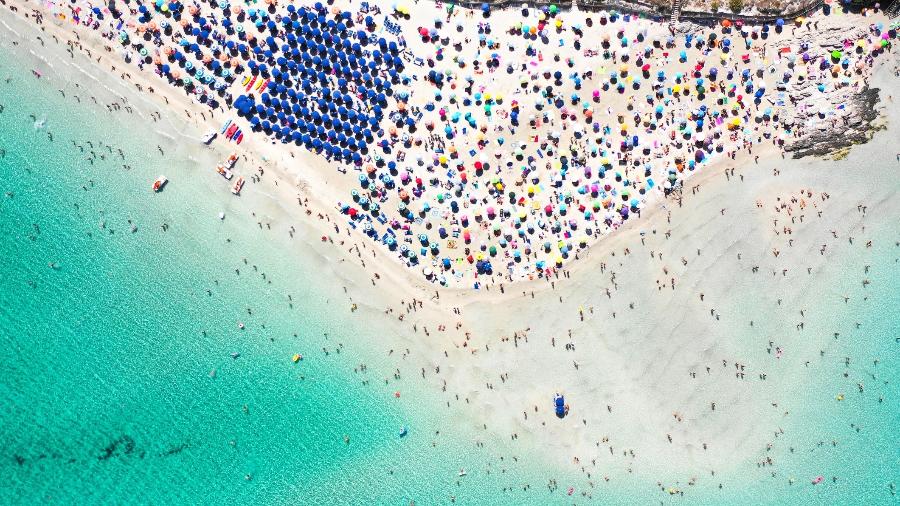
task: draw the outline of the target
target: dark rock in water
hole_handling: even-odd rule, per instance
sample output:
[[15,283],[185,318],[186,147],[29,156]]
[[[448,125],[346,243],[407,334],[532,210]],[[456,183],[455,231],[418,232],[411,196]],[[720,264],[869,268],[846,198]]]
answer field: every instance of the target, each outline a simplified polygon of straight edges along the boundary
[[875,108],[879,100],[879,89],[866,87],[864,91],[852,98],[848,98],[847,107],[850,112],[846,120],[840,119],[836,129],[817,130],[786,146],[785,150],[791,153],[794,159],[810,156],[825,156],[854,145],[867,142],[871,137],[873,130],[872,123],[877,119],[879,115]]
[[[128,455],[133,453],[136,447],[135,442],[129,435],[124,435],[119,438],[103,449],[103,453],[98,458],[98,460],[103,461],[107,460],[113,457],[118,457],[124,455]],[[122,455],[118,453],[120,447],[124,447]]]
[[103,450],[103,454],[97,458],[101,461],[107,460],[113,456],[115,452],[118,443],[114,442],[108,446]]
[[172,448],[161,454],[160,455],[161,457],[165,457],[179,454],[184,450],[190,446],[187,442]]

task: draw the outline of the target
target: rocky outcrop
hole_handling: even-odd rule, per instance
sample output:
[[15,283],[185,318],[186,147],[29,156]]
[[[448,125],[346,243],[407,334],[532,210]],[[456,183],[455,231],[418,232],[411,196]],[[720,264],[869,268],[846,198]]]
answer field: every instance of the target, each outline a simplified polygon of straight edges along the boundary
[[[786,151],[792,153],[792,158],[801,158],[807,156],[824,156],[836,153],[855,144],[867,142],[874,131],[873,123],[879,115],[875,107],[879,101],[879,89],[866,87],[862,92],[846,96],[845,108],[846,112],[837,122],[835,127],[828,123],[822,123],[817,127],[808,131],[796,141],[789,143],[786,147]],[[808,119],[810,115],[800,115]]]
[[[795,158],[828,155],[858,143],[867,141],[873,130],[872,124],[878,116],[876,108],[879,98],[879,89],[869,87],[863,77],[865,69],[848,68],[839,70],[844,77],[840,79],[830,77],[824,80],[811,75],[802,80],[794,77],[785,88],[784,99],[790,101],[792,106],[785,108],[780,119],[784,127],[791,130],[796,136],[786,140],[785,150]],[[866,34],[866,27],[860,27],[850,30],[843,30],[837,27],[828,27],[817,32],[809,40],[809,53],[814,58],[813,65],[819,68],[819,72],[831,72],[833,61],[824,70],[816,62],[829,58],[833,50],[848,50],[841,46],[830,45],[824,41],[841,40],[842,36],[850,40],[858,40]],[[821,82],[829,82],[828,88],[823,90],[819,87]]]

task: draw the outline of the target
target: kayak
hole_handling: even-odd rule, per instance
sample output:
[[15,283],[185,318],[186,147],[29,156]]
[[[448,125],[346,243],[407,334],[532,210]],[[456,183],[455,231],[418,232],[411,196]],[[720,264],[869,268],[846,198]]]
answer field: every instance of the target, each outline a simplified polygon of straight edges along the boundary
[[257,76],[253,76],[249,83],[246,86],[246,91],[250,91],[251,88],[257,80]]

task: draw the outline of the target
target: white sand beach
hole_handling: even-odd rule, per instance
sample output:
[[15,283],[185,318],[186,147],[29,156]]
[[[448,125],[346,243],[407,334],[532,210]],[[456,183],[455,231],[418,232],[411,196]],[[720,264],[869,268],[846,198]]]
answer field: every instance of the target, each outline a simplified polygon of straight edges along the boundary
[[[297,234],[298,247],[317,252],[324,283],[341,284],[347,293],[348,318],[395,321],[405,332],[371,344],[393,361],[405,380],[419,382],[449,405],[470,414],[465,420],[447,420],[512,442],[524,458],[542,458],[583,475],[575,493],[600,500],[605,487],[636,486],[681,494],[697,483],[735,486],[749,470],[766,468],[781,429],[794,423],[791,413],[808,401],[801,393],[816,381],[821,362],[843,324],[833,310],[859,298],[866,285],[883,281],[867,271],[867,257],[874,249],[898,257],[896,244],[869,244],[876,229],[900,240],[896,140],[900,115],[896,47],[891,47],[845,91],[854,93],[868,86],[881,88],[872,140],[828,158],[792,159],[775,133],[751,148],[721,126],[723,149],[689,176],[678,173],[676,191],[664,197],[660,182],[639,199],[640,216],[606,226],[590,220],[597,232],[556,267],[537,276],[535,268],[478,277],[460,252],[452,263],[466,273],[444,287],[363,234],[336,205],[347,201],[358,180],[302,147],[276,142],[248,131],[241,145],[214,143],[220,158],[238,152],[236,172],[249,179],[242,195],[276,234]],[[91,57],[93,67],[52,65],[90,89],[92,73],[121,74],[122,90],[110,89],[155,129],[170,133],[173,143],[193,142],[209,129],[218,129],[231,114],[193,101],[158,77],[129,67],[99,34],[45,16],[40,42],[16,28],[44,4],[8,1],[0,10],[3,37],[22,37],[22,50],[39,53],[45,46],[67,47]],[[654,162],[653,175],[666,177],[671,159],[663,126],[650,136],[654,154],[637,157],[632,177],[647,182],[638,167]],[[611,92],[590,105],[596,115],[611,118],[630,114],[630,103]],[[887,22],[879,12],[867,20],[856,14],[818,19],[828,30],[859,29],[857,22]],[[498,72],[483,85],[511,101],[520,76]],[[423,3],[403,26],[428,25],[434,16],[433,5]],[[500,47],[524,51],[522,39],[498,29],[492,36]],[[670,74],[692,70],[673,55],[651,60]],[[533,131],[523,128],[506,139],[507,147],[561,126],[557,124]],[[183,115],[196,125],[193,132],[169,131],[168,114]],[[496,11],[489,20],[498,28],[516,23],[520,10]],[[640,20],[633,31],[666,37],[667,27]],[[412,96],[407,107],[424,109],[434,96],[431,91]],[[552,396],[564,394],[569,411],[563,419],[554,414]],[[575,68],[598,66],[580,51],[571,54]],[[473,44],[457,52],[459,60],[475,61],[478,48]],[[538,246],[525,262],[555,261]],[[760,119],[751,135],[775,132],[774,124]],[[565,26],[583,24],[590,13],[574,12]],[[408,40],[413,53],[434,52],[419,40]],[[754,57],[772,64],[776,44]],[[428,152],[428,142],[409,148],[409,158]],[[787,31],[782,35],[789,45],[808,35]],[[537,220],[545,202],[537,198],[529,218]],[[537,169],[543,185],[558,168]],[[563,148],[575,142],[574,131],[566,130]],[[421,199],[436,203],[439,185]],[[599,87],[600,68],[585,90]],[[448,24],[476,22],[460,16]],[[481,135],[494,139],[499,131],[487,130]],[[472,233],[492,234],[487,225]],[[702,53],[694,47],[691,63]]]

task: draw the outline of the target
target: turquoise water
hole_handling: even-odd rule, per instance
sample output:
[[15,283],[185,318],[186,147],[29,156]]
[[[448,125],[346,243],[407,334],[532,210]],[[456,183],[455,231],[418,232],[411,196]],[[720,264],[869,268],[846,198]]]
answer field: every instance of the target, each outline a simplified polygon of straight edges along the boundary
[[[897,399],[900,394],[900,370],[897,360],[900,343],[900,290],[900,247],[900,224],[888,221],[866,229],[865,237],[874,239],[872,248],[865,248],[859,240],[856,246],[839,246],[838,262],[831,262],[800,298],[806,310],[816,312],[798,337],[791,337],[784,318],[774,313],[768,329],[782,329],[759,332],[782,342],[791,340],[790,352],[800,356],[786,358],[780,369],[770,372],[789,375],[777,400],[791,399],[783,408],[791,412],[781,423],[782,435],[769,437],[773,445],[771,450],[760,449],[755,458],[760,461],[770,456],[775,464],[758,468],[749,462],[744,470],[728,474],[717,481],[725,483],[726,493],[705,487],[691,495],[703,504],[721,504],[723,496],[739,504],[756,504],[763,496],[765,504],[897,504],[900,484],[900,441],[897,436],[900,419]],[[755,304],[759,298],[775,298],[778,294],[747,293],[736,298],[735,303]],[[819,475],[826,480],[816,486],[810,482]],[[863,278],[873,282],[863,287]]]
[[[7,483],[0,489],[0,503],[33,504],[41,502],[278,503],[434,504],[455,498],[464,503],[501,503],[531,501],[521,484],[544,485],[547,475],[498,458],[504,450],[499,442],[477,450],[471,431],[412,383],[393,380],[381,347],[369,344],[404,330],[391,323],[349,319],[347,296],[328,278],[321,259],[303,252],[282,227],[279,234],[257,226],[249,210],[262,197],[233,197],[211,167],[216,154],[196,151],[196,160],[188,159],[172,142],[152,132],[158,125],[88,104],[87,94],[49,72],[36,81],[22,62],[21,67],[0,66],[0,105],[0,147],[6,150],[0,164],[0,254],[4,264],[0,284],[0,402],[0,469]],[[149,184],[162,173],[171,179],[164,191],[154,195]],[[290,360],[295,352],[306,356],[298,365]],[[402,425],[411,428],[407,438],[397,435]],[[353,369],[364,362],[369,367],[365,373]],[[464,479],[456,475],[462,466],[469,472]],[[73,103],[72,94],[81,94],[82,104]]]
[[[349,318],[347,298],[325,262],[288,237],[284,219],[274,219],[273,231],[258,227],[251,208],[270,218],[280,211],[248,185],[245,197],[231,197],[223,180],[209,169],[218,155],[155,134],[155,128],[182,128],[172,122],[161,125],[90,105],[85,92],[49,73],[35,81],[24,62],[0,65],[0,147],[6,150],[0,163],[0,359],[3,369],[0,385],[0,470],[7,482],[0,490],[0,503],[139,503],[431,504],[455,501],[464,504],[540,504],[572,502],[562,491],[573,481],[537,458],[541,449],[529,449],[529,464],[510,462],[508,446],[468,426],[459,413],[445,409],[440,398],[413,382],[390,380],[394,365],[385,358],[383,344],[410,330],[388,321]],[[633,490],[595,491],[594,502],[641,504],[663,501],[715,504],[892,504],[890,484],[900,484],[896,428],[900,423],[896,357],[900,301],[896,222],[867,233],[877,240],[872,250],[846,248],[821,277],[833,292],[852,296],[849,305],[824,296],[817,313],[830,315],[810,327],[828,354],[814,367],[819,381],[796,383],[807,402],[795,407],[775,448],[777,477],[751,464],[722,477],[724,492],[705,479],[684,498],[669,496],[644,483]],[[162,173],[172,180],[164,192],[152,194],[149,183]],[[864,289],[860,283],[862,265],[869,265],[873,284]],[[0,45],[1,62],[21,56]],[[551,494],[544,485],[557,477],[562,488]],[[735,303],[754,301],[755,294],[747,290]],[[808,481],[821,473],[827,482],[814,487]],[[290,362],[296,352],[306,355],[300,365]],[[397,436],[400,426],[411,427],[407,438]],[[486,449],[472,444],[475,438],[486,440]],[[368,372],[354,371],[363,362]]]

